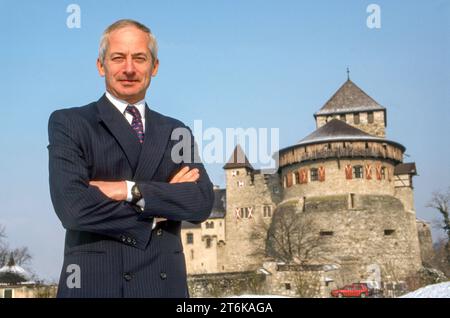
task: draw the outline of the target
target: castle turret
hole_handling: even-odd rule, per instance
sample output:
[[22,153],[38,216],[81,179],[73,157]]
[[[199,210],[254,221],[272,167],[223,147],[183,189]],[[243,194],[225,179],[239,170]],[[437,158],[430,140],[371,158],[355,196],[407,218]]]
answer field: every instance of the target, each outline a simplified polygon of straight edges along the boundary
[[314,114],[316,124],[318,129],[333,119],[338,119],[352,126],[362,130],[372,135],[380,137],[385,137],[385,128],[387,125],[386,108],[380,105],[349,79],[348,79],[325,104],[321,109]]

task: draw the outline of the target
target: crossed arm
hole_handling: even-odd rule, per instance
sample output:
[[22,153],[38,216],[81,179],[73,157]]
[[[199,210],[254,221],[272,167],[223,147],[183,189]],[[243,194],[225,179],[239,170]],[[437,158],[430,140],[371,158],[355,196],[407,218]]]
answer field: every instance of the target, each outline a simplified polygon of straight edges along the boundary
[[90,180],[90,166],[81,147],[82,138],[78,118],[69,113],[62,111],[56,111],[50,116],[48,129],[49,133],[49,178],[51,199],[56,213],[64,227],[69,230],[92,232],[120,240],[124,236],[132,238],[137,248],[144,249],[149,241],[154,217],[161,217],[172,220],[200,222],[206,219],[210,214],[214,196],[212,185],[202,164],[193,163],[177,172],[174,177],[166,182],[151,181],[145,182],[137,182],[139,189],[145,200],[144,210],[138,213],[133,205],[126,201],[127,194],[125,181],[106,181]]
[[[96,187],[106,196],[112,200],[119,201],[126,201],[128,195],[128,191],[126,181],[89,181],[89,184]],[[185,166],[177,172],[171,179],[169,182],[170,184],[188,182],[196,182],[199,178],[199,170],[196,168],[190,169],[189,166]],[[165,218],[156,217],[156,222],[163,221],[167,219]]]

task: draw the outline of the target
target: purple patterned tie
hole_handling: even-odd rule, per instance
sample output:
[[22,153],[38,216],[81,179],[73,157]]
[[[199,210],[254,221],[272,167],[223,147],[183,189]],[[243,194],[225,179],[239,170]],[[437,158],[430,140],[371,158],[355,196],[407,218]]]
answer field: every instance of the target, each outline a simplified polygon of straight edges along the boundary
[[142,144],[144,139],[144,135],[143,124],[141,119],[141,115],[139,111],[136,107],[132,105],[128,105],[125,111],[131,114],[133,117],[131,125],[133,129],[134,129],[141,144]]

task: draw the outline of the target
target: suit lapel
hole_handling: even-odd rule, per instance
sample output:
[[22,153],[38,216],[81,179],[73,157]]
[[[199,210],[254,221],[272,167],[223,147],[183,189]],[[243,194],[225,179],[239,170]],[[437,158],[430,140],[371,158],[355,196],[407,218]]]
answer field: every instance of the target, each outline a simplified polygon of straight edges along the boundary
[[143,144],[134,178],[135,181],[147,180],[151,180],[160,162],[165,151],[170,138],[171,130],[171,125],[168,124],[159,113],[150,110],[146,104],[145,110],[146,114],[145,135]]
[[141,145],[133,129],[129,124],[124,116],[120,112],[108,99],[104,94],[97,103],[97,107],[99,112],[99,120],[103,122],[118,142],[119,143],[127,158],[133,171],[136,171],[137,165],[138,167],[139,156],[141,152]]

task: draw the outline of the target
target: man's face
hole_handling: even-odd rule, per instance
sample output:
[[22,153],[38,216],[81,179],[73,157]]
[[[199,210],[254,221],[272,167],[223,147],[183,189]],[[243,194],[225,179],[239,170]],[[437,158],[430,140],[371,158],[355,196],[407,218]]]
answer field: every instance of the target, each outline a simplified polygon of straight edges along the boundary
[[109,33],[107,49],[105,53],[104,63],[97,59],[97,65],[100,76],[105,76],[106,88],[110,93],[118,98],[133,104],[145,98],[145,93],[151,82],[151,77],[156,76],[159,64],[157,60],[153,62],[148,45],[149,41],[149,36],[144,32],[134,27],[130,26],[119,29]]

